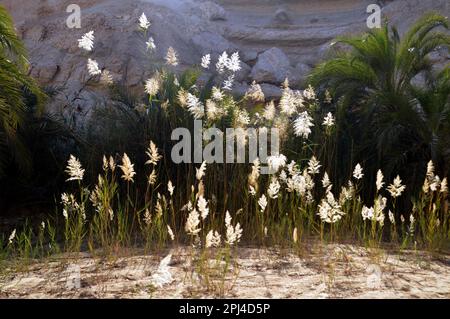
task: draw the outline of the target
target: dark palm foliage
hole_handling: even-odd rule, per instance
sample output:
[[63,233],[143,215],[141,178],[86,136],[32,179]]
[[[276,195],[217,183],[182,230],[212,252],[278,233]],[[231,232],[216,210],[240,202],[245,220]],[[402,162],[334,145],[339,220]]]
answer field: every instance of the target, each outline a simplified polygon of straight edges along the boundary
[[32,78],[27,75],[29,66],[26,55],[26,50],[15,32],[12,19],[0,4],[0,182],[0,215],[17,209],[22,210],[29,204],[35,208],[38,202],[45,206],[53,201],[53,194],[63,179],[65,161],[72,145],[78,144],[76,137],[67,129],[62,120],[43,112],[43,103],[47,96],[52,96],[51,92],[43,93]]
[[437,163],[444,175],[448,175],[450,170],[450,102],[449,98],[450,90],[450,70],[448,66],[445,69],[430,78],[426,87],[413,87],[412,91],[418,102],[417,105],[419,116],[424,124],[423,129],[423,137],[427,142],[433,161]]
[[44,95],[31,78],[27,74],[27,69],[28,65],[26,55],[26,51],[22,43],[16,34],[12,20],[5,8],[0,5],[0,177],[5,175],[5,170],[12,162],[22,171],[30,171],[31,167],[31,158],[29,149],[27,148],[19,131],[24,124],[27,114],[27,101],[26,96],[32,95],[36,106],[41,105]]
[[[318,66],[311,74],[310,81],[320,92],[329,89],[334,97],[338,124],[337,132],[338,164],[362,162],[372,175],[380,167],[390,179],[393,174],[401,173],[405,179],[416,185],[423,177],[424,163],[432,158],[438,164],[441,171],[448,175],[450,153],[449,134],[449,73],[448,68],[438,74],[433,74],[432,65],[428,56],[432,51],[449,46],[450,40],[448,35],[438,30],[449,30],[447,18],[434,14],[428,14],[418,21],[401,39],[396,29],[387,25],[380,29],[375,29],[360,37],[342,38],[338,39],[338,43],[348,46],[351,50],[336,50],[336,56]],[[413,79],[419,76],[429,79],[424,87],[415,87]],[[347,176],[351,165],[347,165],[346,174],[341,171],[341,176]]]

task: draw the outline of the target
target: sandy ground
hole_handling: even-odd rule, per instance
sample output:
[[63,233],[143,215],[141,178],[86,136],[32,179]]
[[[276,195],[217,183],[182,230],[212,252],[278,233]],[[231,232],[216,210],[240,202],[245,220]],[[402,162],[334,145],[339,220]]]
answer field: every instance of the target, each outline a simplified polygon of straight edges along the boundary
[[163,254],[159,256],[154,255],[122,257],[111,260],[91,257],[87,255],[71,260],[63,256],[35,263],[22,270],[3,269],[0,279],[0,298],[7,298],[195,298],[212,298],[216,297],[239,298],[433,298],[450,298],[450,256],[430,256],[415,252],[392,253],[368,251],[362,248],[345,245],[330,245],[322,248],[317,246],[300,255],[281,250],[248,248],[239,248],[236,267],[228,272],[225,280],[214,276],[212,271],[208,283],[204,275],[197,275],[191,263],[192,251],[186,248],[171,249],[172,261],[169,268],[173,278],[172,282],[161,288],[155,288],[152,284],[152,276],[156,271]]

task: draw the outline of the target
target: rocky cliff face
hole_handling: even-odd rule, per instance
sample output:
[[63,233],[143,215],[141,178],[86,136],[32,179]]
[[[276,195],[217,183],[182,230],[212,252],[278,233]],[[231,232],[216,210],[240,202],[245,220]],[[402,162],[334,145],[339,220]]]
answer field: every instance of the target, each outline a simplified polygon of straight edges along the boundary
[[[2,0],[15,19],[17,27],[29,50],[32,67],[31,72],[42,84],[61,88],[53,104],[64,112],[83,117],[90,112],[93,106],[107,103],[103,89],[86,82],[89,77],[86,67],[87,56],[95,59],[110,71],[114,79],[132,88],[143,89],[143,82],[151,73],[151,64],[161,62],[169,46],[173,46],[179,54],[180,68],[199,63],[203,54],[210,53],[214,59],[223,51],[239,51],[244,64],[238,76],[237,92],[244,91],[248,83],[254,80],[264,83],[263,87],[269,97],[279,94],[278,85],[285,77],[289,77],[291,83],[300,84],[312,66],[325,56],[331,42],[338,35],[361,32],[366,29],[367,5],[376,1],[368,0],[214,0],[79,0],[75,2],[81,7],[81,29],[68,29],[66,7],[74,1],[48,0]],[[398,26],[401,32],[425,12],[432,10],[445,14],[449,13],[448,0],[387,0],[377,2],[383,7],[383,15]],[[145,45],[146,40],[138,28],[137,20],[144,11],[152,23],[148,36],[155,38],[156,50],[153,61],[149,61]],[[94,30],[96,39],[94,51],[88,55],[78,48],[77,39],[90,30]],[[449,59],[446,51],[439,59]]]

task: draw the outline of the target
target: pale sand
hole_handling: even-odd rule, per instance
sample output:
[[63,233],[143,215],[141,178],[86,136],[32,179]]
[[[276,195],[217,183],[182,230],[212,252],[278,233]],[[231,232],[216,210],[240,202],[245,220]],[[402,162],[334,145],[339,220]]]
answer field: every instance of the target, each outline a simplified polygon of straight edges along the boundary
[[[196,273],[192,274],[192,267],[189,262],[189,250],[185,248],[172,249],[173,256],[170,268],[174,281],[162,288],[153,289],[151,275],[157,270],[159,260],[166,254],[144,256],[122,257],[112,261],[91,258],[86,255],[76,261],[69,261],[65,256],[31,265],[28,270],[20,272],[3,271],[0,280],[0,298],[7,298],[136,298],[212,298],[216,297],[241,298],[432,298],[450,298],[450,257],[443,255],[432,257],[427,254],[410,251],[401,253],[370,253],[365,249],[348,245],[329,245],[321,249],[317,245],[300,256],[291,252],[272,249],[239,248],[238,269],[236,276],[229,272],[221,295],[220,288],[222,281],[218,278],[211,278],[209,291]],[[81,288],[68,288],[68,277],[70,286],[70,274],[68,269],[74,269],[74,264],[80,267]]]

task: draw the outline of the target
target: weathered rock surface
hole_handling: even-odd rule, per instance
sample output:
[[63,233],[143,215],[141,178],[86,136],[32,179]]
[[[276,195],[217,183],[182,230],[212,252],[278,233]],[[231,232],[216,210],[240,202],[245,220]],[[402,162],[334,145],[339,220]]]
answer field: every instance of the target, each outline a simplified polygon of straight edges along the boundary
[[[86,117],[94,106],[106,104],[104,88],[91,80],[87,72],[86,63],[88,57],[96,59],[102,68],[108,69],[116,81],[137,90],[143,90],[143,81],[152,74],[152,64],[162,62],[169,46],[173,46],[178,53],[180,62],[179,70],[193,64],[199,65],[202,54],[211,53],[215,59],[221,51],[239,52],[246,65],[238,76],[238,81],[248,82],[253,79],[272,84],[276,87],[288,76],[293,84],[302,83],[306,72],[326,55],[330,44],[336,36],[366,30],[367,5],[374,0],[276,0],[133,0],[80,0],[76,2],[81,8],[82,29],[70,29],[65,25],[68,14],[65,8],[74,1],[62,0],[2,0],[2,4],[12,13],[18,30],[30,52],[31,72],[42,84],[60,88],[55,104],[66,112]],[[401,33],[426,11],[434,10],[446,15],[450,12],[448,0],[393,0],[381,2],[384,16],[397,25]],[[96,39],[93,53],[82,52],[77,45],[77,39],[90,30],[94,30]],[[152,24],[146,37],[138,30],[137,20],[144,11]],[[144,43],[150,35],[155,39],[156,49],[150,60]],[[448,61],[448,52],[437,53],[436,59],[439,64]]]
[[283,51],[278,48],[272,48],[264,52],[259,55],[256,64],[253,68],[251,74],[252,79],[258,82],[280,83],[289,75],[290,63],[288,58]]
[[227,14],[225,9],[221,6],[211,1],[207,1],[205,2],[200,4],[199,7],[200,10],[203,14],[205,18],[211,21],[215,21],[226,20],[227,18]]

